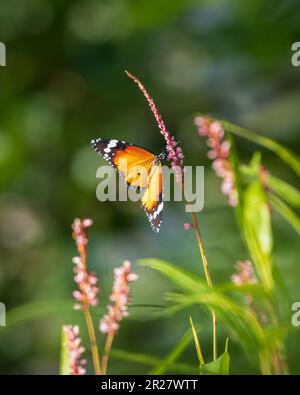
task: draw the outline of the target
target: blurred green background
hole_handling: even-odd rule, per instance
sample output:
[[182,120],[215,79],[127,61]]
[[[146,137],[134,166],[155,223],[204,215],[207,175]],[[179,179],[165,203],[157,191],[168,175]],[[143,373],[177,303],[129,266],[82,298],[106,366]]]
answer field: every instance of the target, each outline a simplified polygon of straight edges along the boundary
[[[156,257],[170,261],[195,272],[201,269],[194,233],[183,231],[183,223],[191,220],[180,203],[166,204],[163,226],[159,235],[153,233],[142,210],[133,202],[98,202],[95,193],[98,182],[95,176],[97,167],[104,162],[90,149],[90,139],[96,137],[116,138],[137,143],[159,153],[164,143],[152,115],[137,87],[123,74],[126,68],[140,78],[154,98],[171,132],[182,142],[186,165],[205,164],[205,209],[199,216],[214,283],[228,281],[237,260],[248,258],[240,239],[233,212],[220,192],[220,180],[216,178],[206,157],[207,149],[204,140],[197,136],[192,119],[197,111],[222,117],[275,139],[300,153],[300,69],[291,65],[291,43],[300,40],[300,3],[295,0],[243,1],[151,0],[0,0],[0,39],[7,47],[7,66],[0,69],[0,301],[5,303],[8,311],[28,303],[45,302],[53,312],[13,327],[0,337],[0,373],[57,373],[59,362],[60,328],[63,323],[83,323],[80,312],[72,312],[72,302],[64,309],[60,300],[69,301],[74,288],[71,259],[76,253],[69,229],[74,217],[91,217],[95,222],[90,231],[89,266],[99,273],[102,305],[106,306],[112,283],[112,268],[121,264],[122,260]],[[165,356],[189,328],[188,311],[168,319],[157,318],[155,307],[136,306],[131,308],[131,315],[123,323],[113,346],[122,350]],[[294,302],[299,301],[300,249],[297,233],[274,214],[275,257]],[[163,293],[171,289],[169,284],[151,270],[135,267],[141,278],[133,287],[133,302],[139,305],[164,305]],[[263,149],[263,164],[273,173],[299,188],[299,180],[280,160]],[[256,373],[259,367],[251,365],[238,343],[231,340],[231,373]],[[211,351],[211,327],[208,317],[200,310],[192,310],[194,321],[200,324],[204,353],[208,356]],[[111,358],[110,373],[146,373],[151,367]],[[299,372],[300,356],[299,336],[290,334],[288,344],[291,373]],[[242,161],[248,161],[256,145],[239,139],[237,143]],[[192,342],[181,359],[196,367],[197,357]],[[222,348],[226,334],[222,332],[219,341]],[[101,312],[94,314],[96,323]]]

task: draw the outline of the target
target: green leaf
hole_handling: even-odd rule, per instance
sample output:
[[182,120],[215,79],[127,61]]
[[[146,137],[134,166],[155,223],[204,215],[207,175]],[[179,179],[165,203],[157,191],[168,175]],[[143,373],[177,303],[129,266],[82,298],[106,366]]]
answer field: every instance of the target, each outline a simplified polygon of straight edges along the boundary
[[252,175],[256,177],[259,175],[259,171],[261,166],[261,152],[259,151],[255,151],[253,154],[249,164],[249,167],[251,170]]
[[0,335],[4,334],[14,327],[21,324],[40,318],[47,317],[54,315],[64,314],[69,311],[72,311],[72,307],[75,302],[62,300],[57,301],[49,301],[32,303],[20,306],[8,311],[7,314],[7,326],[0,329]]
[[228,338],[226,341],[225,352],[216,360],[209,363],[204,366],[200,366],[200,374],[205,374],[224,375],[228,375],[229,373],[230,357],[228,351]]
[[138,260],[139,264],[150,267],[163,273],[167,277],[172,280],[175,285],[181,289],[188,291],[194,290],[195,289],[199,289],[205,285],[203,279],[196,275],[186,271],[181,268],[174,266],[168,262],[154,258],[149,258],[147,259]]
[[[0,336],[5,334],[15,327],[38,319],[43,319],[51,317],[63,317],[67,314],[68,316],[83,319],[81,312],[73,310],[74,301],[70,300],[52,300],[48,301],[37,302],[23,305],[7,311],[7,323],[6,327],[0,327]],[[105,307],[103,306],[93,308],[92,314],[98,317],[103,314]]]
[[62,326],[61,333],[61,340],[60,359],[60,363],[59,374],[62,375],[70,375],[71,373],[69,361],[69,352],[66,334],[63,327]]
[[270,215],[270,211],[266,197],[264,192],[259,182],[256,182],[250,185],[245,195],[245,200],[247,201],[247,205],[245,209],[245,216],[247,217],[247,221],[248,225],[251,221],[251,225],[258,239],[261,249],[264,254],[269,255],[272,253],[273,243]]
[[231,282],[229,283],[225,283],[214,288],[225,294],[227,294],[231,292],[240,293],[244,295],[250,294],[256,298],[260,298],[269,297],[260,283],[248,284],[250,283],[244,284],[240,284],[238,285]]
[[269,199],[272,206],[294,229],[300,236],[300,219],[298,215],[285,203],[279,198],[275,195],[270,193],[269,195]]
[[191,341],[192,335],[190,331],[188,331],[182,338],[175,347],[167,356],[167,357],[160,361],[157,365],[149,374],[155,375],[160,374],[164,374],[169,368],[169,367],[173,365],[183,352]]
[[191,315],[190,317],[190,322],[192,329],[192,331],[194,339],[197,355],[199,360],[200,366],[205,364],[201,348],[199,339],[197,333],[197,332],[194,326],[193,321]]
[[177,307],[177,312],[179,307],[185,309],[195,304],[198,304],[204,307],[208,310],[212,310],[215,312],[219,322],[223,324],[231,334],[233,338],[237,339],[245,349],[251,359],[256,359],[257,355],[256,350],[260,348],[266,348],[268,345],[264,332],[253,312],[246,307],[238,304],[224,295],[217,293],[210,288],[209,287],[205,293],[183,294],[167,294],[167,300],[178,306]]
[[300,160],[298,156],[294,153],[282,145],[267,137],[263,136],[231,123],[225,120],[219,121],[221,122],[225,130],[230,133],[234,134],[251,141],[264,147],[270,150],[280,157],[282,160],[288,164],[290,168],[294,170],[299,177],[300,175]]
[[232,170],[234,174],[235,180],[235,187],[237,191],[238,197],[238,205],[234,208],[237,221],[237,222],[240,228],[242,225],[243,200],[243,186],[241,174],[240,169],[240,164],[237,150],[236,149],[235,142],[233,136],[229,135],[229,140],[231,145],[230,152],[230,162]]
[[139,261],[143,264],[152,267],[160,272],[183,292],[181,293],[170,293],[166,295],[166,299],[170,302],[170,307],[163,312],[167,314],[177,313],[180,309],[185,309],[196,304],[200,305],[209,313],[212,309],[216,314],[219,320],[244,347],[250,357],[254,359],[258,358],[257,350],[261,348],[264,349],[268,347],[268,343],[263,330],[254,314],[244,306],[241,306],[232,300],[226,295],[215,288],[210,288],[200,279],[195,280],[195,276],[193,274],[183,271],[170,263],[153,259]]
[[268,187],[273,191],[280,197],[286,201],[286,202],[295,207],[300,207],[300,193],[297,189],[286,182],[272,175],[268,175],[265,181]]
[[240,172],[241,172],[245,179],[247,183],[248,184],[254,181],[259,179],[259,174],[261,166],[261,154],[259,151],[255,151],[252,156],[251,161],[250,159],[249,165],[241,164],[239,167]]
[[[117,360],[135,363],[153,367],[159,365],[161,361],[160,357],[147,354],[137,353],[130,352],[113,348],[110,352],[110,357]],[[198,369],[193,366],[184,363],[180,363],[171,363],[168,367],[168,371],[173,373],[182,374],[198,374]]]
[[251,183],[245,191],[244,194],[244,219],[243,226],[245,239],[250,253],[262,283],[266,290],[271,291],[274,289],[274,283],[272,274],[273,264],[272,252],[273,242],[270,213],[266,196],[263,188],[259,180],[258,180]]

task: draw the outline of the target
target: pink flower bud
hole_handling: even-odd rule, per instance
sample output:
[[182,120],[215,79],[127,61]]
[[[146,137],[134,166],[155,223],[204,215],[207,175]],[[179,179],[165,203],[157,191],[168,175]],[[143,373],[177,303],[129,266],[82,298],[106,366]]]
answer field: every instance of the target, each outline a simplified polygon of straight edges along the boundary
[[129,295],[130,291],[129,287],[129,283],[138,280],[138,275],[131,272],[131,261],[124,261],[122,266],[114,269],[114,279],[113,290],[110,299],[114,304],[108,306],[108,313],[104,315],[100,321],[99,326],[99,330],[103,333],[116,333],[119,328],[119,323],[123,317],[128,316],[128,311]]
[[185,223],[184,226],[184,230],[190,230],[193,226],[193,225],[189,223]]
[[81,340],[79,336],[79,327],[77,326],[65,325],[63,328],[66,338],[68,353],[70,373],[72,375],[82,375],[86,373],[86,371],[83,367],[86,363],[86,359],[82,359],[82,355],[85,351],[85,348],[81,346]]
[[222,193],[228,196],[230,205],[235,207],[238,203],[238,197],[235,185],[235,176],[229,160],[230,150],[230,142],[223,139],[225,133],[222,124],[218,121],[213,121],[206,117],[196,117],[194,121],[195,125],[197,126],[199,135],[207,137],[207,145],[211,148],[207,155],[209,159],[213,160],[212,166],[218,177],[222,177],[223,181],[221,185],[221,189]]

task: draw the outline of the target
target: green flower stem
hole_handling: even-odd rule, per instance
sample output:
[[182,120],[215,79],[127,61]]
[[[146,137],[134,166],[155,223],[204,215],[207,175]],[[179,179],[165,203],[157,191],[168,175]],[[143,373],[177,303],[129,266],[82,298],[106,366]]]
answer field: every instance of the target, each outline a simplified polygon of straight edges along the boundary
[[107,374],[107,368],[109,356],[111,349],[114,337],[114,334],[112,333],[108,333],[107,336],[105,344],[104,349],[102,360],[102,374],[105,375]]
[[85,307],[83,310],[85,319],[86,321],[88,331],[90,343],[92,355],[94,369],[96,375],[101,375],[101,369],[99,355],[98,348],[94,326],[90,311],[88,307]]
[[[203,266],[206,279],[207,283],[210,288],[214,287],[213,286],[211,278],[209,271],[208,262],[205,251],[202,237],[197,216],[194,212],[190,213],[192,214],[193,226],[195,230],[197,238]],[[213,326],[213,360],[217,360],[217,320],[215,312],[212,309],[211,311]]]

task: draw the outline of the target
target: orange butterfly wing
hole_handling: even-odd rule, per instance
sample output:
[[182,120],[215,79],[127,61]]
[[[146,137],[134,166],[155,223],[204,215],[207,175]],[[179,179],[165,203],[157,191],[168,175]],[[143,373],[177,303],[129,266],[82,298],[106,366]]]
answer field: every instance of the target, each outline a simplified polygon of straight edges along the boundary
[[162,221],[162,211],[163,207],[162,196],[162,167],[160,163],[156,164],[156,155],[153,153],[141,147],[127,143],[123,141],[117,140],[101,139],[99,138],[91,141],[91,144],[95,151],[110,163],[124,178],[128,185],[145,190],[141,200],[143,207],[150,222],[151,226],[154,231],[158,232]]
[[161,164],[157,164],[152,166],[148,177],[147,188],[144,193],[141,200],[143,207],[150,222],[152,228],[155,232],[159,232],[160,227],[162,220],[163,200],[163,189],[162,172],[162,168]]
[[147,187],[148,173],[156,157],[153,153],[138,146],[127,143],[123,141],[117,140],[101,139],[99,138],[91,141],[91,143],[96,152],[109,162],[124,178],[128,185],[143,189]]
[[139,147],[135,146],[128,145],[124,150],[118,150],[115,154],[113,160],[112,159],[113,164],[124,177],[128,185],[143,189],[143,188],[147,188],[148,182],[148,176],[155,159],[155,155]]

